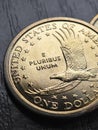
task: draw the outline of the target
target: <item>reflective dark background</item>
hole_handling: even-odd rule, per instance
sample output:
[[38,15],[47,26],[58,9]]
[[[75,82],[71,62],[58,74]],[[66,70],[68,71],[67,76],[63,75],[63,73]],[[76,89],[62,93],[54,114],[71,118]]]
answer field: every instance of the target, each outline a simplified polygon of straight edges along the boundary
[[98,109],[97,109],[92,112],[76,118],[67,119],[65,118],[61,118],[61,119],[45,117],[31,112],[22,106],[12,95],[5,84],[3,73],[3,62],[5,53],[7,48],[11,41],[17,34],[19,32],[25,27],[30,24],[42,19],[50,17],[56,17],[60,16],[67,17],[71,17],[80,19],[84,20],[88,22],[97,14],[98,14],[98,0],[0,0],[0,130],[98,130]]

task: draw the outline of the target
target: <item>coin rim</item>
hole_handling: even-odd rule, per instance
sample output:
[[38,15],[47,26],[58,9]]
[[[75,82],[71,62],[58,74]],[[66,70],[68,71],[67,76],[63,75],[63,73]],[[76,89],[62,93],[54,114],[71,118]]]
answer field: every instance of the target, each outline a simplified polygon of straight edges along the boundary
[[98,19],[98,13],[90,22],[90,24],[94,25],[95,23]]
[[66,111],[62,111],[64,112],[60,111],[48,110],[49,109],[42,108],[32,103],[23,96],[18,90],[15,86],[13,82],[12,78],[9,71],[9,59],[11,52],[11,51],[13,48],[13,47],[20,38],[21,37],[28,31],[32,28],[36,27],[37,26],[48,22],[63,21],[69,21],[81,24],[86,26],[94,31],[98,33],[98,30],[92,25],[88,23],[87,23],[84,21],[72,18],[66,17],[67,18],[61,17],[56,17],[54,18],[49,18],[42,20],[41,20],[30,25],[25,28],[21,31],[20,32],[12,41],[9,45],[7,51],[5,55],[4,64],[4,75],[7,85],[14,96],[24,105],[31,110],[36,112],[42,114],[50,116],[54,116],[65,117],[75,116],[80,115],[86,112],[91,111],[91,110],[96,108],[98,104],[98,99],[97,99],[90,104],[82,108],[76,109],[78,110]]

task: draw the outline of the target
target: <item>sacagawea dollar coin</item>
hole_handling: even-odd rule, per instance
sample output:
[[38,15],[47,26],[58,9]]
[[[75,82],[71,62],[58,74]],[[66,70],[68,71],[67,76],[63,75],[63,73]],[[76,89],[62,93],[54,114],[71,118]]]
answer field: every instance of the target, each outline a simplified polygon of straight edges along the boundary
[[27,27],[16,36],[14,40],[10,44],[6,53],[4,64],[4,72],[7,85],[13,94],[20,102],[33,111],[46,115],[55,116],[76,116],[85,112],[90,111],[95,108],[98,104],[98,30],[88,23],[80,20],[69,18],[64,18],[52,18],[43,20],[35,23]]

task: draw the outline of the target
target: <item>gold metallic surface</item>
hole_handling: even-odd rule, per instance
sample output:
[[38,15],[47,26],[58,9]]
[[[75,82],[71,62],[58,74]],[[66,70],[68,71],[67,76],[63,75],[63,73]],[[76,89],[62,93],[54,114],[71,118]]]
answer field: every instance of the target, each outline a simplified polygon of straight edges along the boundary
[[98,93],[98,30],[91,25],[85,22],[78,20],[70,18],[52,18],[50,19],[46,19],[31,25],[26,28],[17,35],[10,45],[7,51],[5,58],[4,67],[5,77],[8,85],[13,94],[26,106],[32,110],[33,110],[46,115],[57,116],[75,116],[91,110],[95,108],[98,104],[98,99],[97,101]]
[[90,24],[91,24],[98,28],[98,14],[91,20]]

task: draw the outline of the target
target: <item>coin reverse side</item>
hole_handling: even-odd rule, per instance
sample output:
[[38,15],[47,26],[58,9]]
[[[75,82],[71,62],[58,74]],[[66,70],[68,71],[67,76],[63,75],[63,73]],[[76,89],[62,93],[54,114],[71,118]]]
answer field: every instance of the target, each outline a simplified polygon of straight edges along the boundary
[[9,46],[5,57],[4,68],[5,76],[8,86],[17,99],[30,109],[37,112],[47,115],[54,116],[75,116],[83,113],[87,111],[90,111],[95,108],[98,104],[98,30],[95,30],[92,25],[86,23],[82,21],[70,18],[50,18],[52,19],[47,19],[36,23],[29,26],[19,33]]

